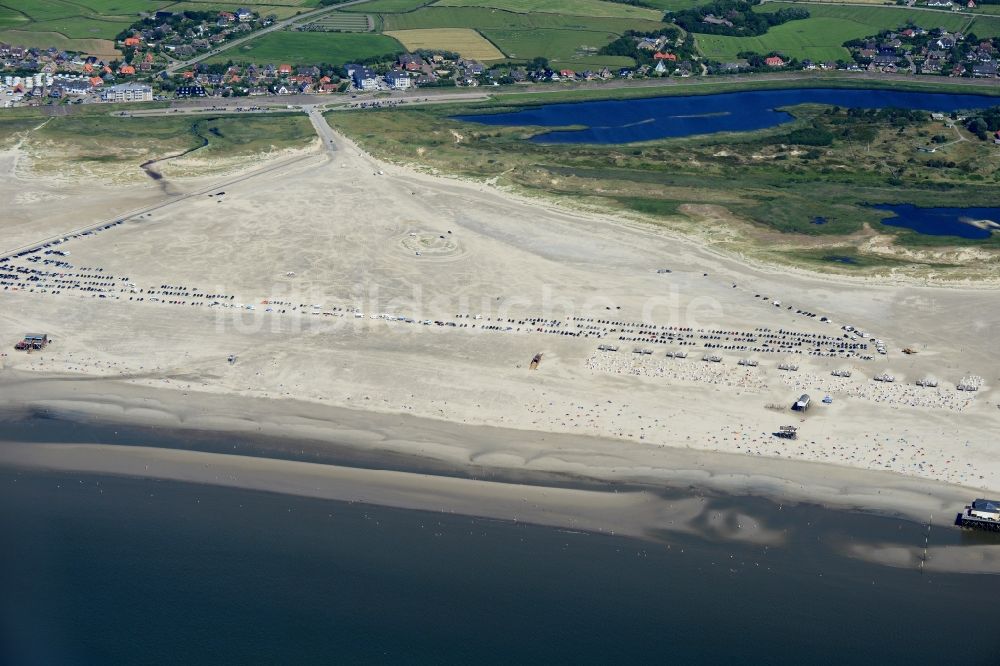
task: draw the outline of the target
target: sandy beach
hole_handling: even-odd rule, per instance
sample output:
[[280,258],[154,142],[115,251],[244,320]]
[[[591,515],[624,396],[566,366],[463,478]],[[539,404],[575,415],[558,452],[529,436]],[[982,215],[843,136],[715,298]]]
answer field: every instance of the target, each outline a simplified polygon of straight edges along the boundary
[[[907,515],[915,520],[956,513],[973,497],[1000,493],[1000,460],[995,456],[1000,370],[989,334],[1000,324],[995,290],[978,285],[934,287],[893,280],[851,280],[753,267],[648,226],[553,208],[482,184],[441,178],[378,162],[341,137],[332,135],[336,149],[316,148],[261,174],[187,182],[111,187],[77,197],[81,184],[61,184],[66,197],[13,198],[32,184],[4,177],[0,194],[14,202],[3,252],[54,237],[61,243],[2,263],[0,405],[155,425],[327,441],[434,460],[467,469],[556,473],[591,479],[696,487]],[[5,462],[121,472],[141,462],[77,447],[72,457],[5,451]],[[14,352],[13,343],[34,332],[48,334],[54,342],[38,353]],[[590,526],[626,525],[631,504]],[[780,440],[772,434],[785,424],[799,427],[798,440]],[[803,392],[814,401],[806,414],[788,409]],[[18,159],[9,150],[0,164],[12,170]],[[978,391],[957,391],[957,386],[972,379]],[[938,379],[936,387],[917,387],[917,379]],[[105,220],[109,227],[74,235]],[[646,513],[638,523],[659,524]],[[894,382],[873,381],[886,372]]]

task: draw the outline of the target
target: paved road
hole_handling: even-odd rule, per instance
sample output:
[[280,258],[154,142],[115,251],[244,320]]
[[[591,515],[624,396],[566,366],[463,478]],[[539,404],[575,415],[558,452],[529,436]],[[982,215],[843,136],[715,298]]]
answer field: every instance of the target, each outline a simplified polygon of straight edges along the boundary
[[[361,105],[400,103],[408,105],[479,101],[486,101],[497,95],[512,96],[555,92],[645,89],[662,89],[666,95],[670,89],[679,86],[687,86],[694,90],[702,87],[707,91],[720,87],[725,88],[739,83],[790,82],[807,82],[815,84],[845,80],[876,83],[897,82],[936,84],[966,88],[970,94],[996,90],[996,80],[951,78],[941,81],[941,77],[861,72],[812,72],[801,71],[742,75],[642,80],[638,81],[616,80],[604,82],[559,83],[461,89],[419,89],[378,96],[368,93],[351,96],[337,95],[303,94],[271,97],[214,98],[173,100],[169,108],[145,109],[117,112],[110,108],[109,113],[131,116],[160,115],[195,111],[228,112],[255,107],[274,111],[292,109],[313,105],[328,110],[347,110]],[[57,107],[40,107],[44,110],[61,108],[64,113],[72,113],[76,106],[61,105]]]
[[335,139],[335,135],[327,122],[323,116],[321,109],[315,106],[303,107],[306,112],[324,147],[327,152],[332,153],[336,152],[339,148]]
[[326,13],[347,7],[364,3],[372,0],[350,0],[350,1],[313,10],[276,22],[270,26],[253,32],[244,37],[229,41],[206,53],[187,60],[177,62],[164,69],[169,74],[173,74],[180,70],[185,69],[201,61],[219,54],[252,40],[256,39],[265,34],[283,29],[297,23],[313,19]]

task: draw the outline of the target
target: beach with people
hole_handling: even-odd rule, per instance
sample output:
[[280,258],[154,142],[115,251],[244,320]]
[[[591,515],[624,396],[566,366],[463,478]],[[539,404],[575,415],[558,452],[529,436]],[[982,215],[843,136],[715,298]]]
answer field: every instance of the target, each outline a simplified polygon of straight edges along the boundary
[[[995,456],[1000,370],[989,335],[1000,323],[994,290],[981,284],[937,286],[887,278],[849,279],[747,265],[736,258],[633,220],[606,218],[526,198],[481,183],[445,178],[378,161],[338,135],[336,151],[303,150],[300,160],[263,164],[221,180],[139,184],[97,190],[68,212],[64,198],[13,203],[12,219],[27,220],[1,249],[0,388],[3,407],[165,427],[245,432],[318,441],[348,441],[363,449],[406,455],[488,473],[539,472],[610,481],[715,484],[716,488],[835,503],[919,514],[929,507],[918,487],[942,507],[961,497],[1000,491],[1000,460]],[[14,344],[35,332],[51,339],[42,350],[14,351]],[[31,188],[23,175],[0,180],[3,196]],[[790,408],[804,393],[813,400],[805,413]],[[798,427],[797,440],[774,435],[789,424]],[[981,379],[972,392],[956,389],[969,376]],[[941,380],[934,387],[915,384],[930,375]]]

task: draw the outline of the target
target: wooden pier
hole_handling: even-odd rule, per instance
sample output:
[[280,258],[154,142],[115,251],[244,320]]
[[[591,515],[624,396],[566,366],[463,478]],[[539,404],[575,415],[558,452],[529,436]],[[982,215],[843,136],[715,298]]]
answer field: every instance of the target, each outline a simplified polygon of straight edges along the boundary
[[959,513],[956,518],[956,525],[966,529],[986,530],[987,531],[1000,532],[1000,521],[971,516],[966,513]]

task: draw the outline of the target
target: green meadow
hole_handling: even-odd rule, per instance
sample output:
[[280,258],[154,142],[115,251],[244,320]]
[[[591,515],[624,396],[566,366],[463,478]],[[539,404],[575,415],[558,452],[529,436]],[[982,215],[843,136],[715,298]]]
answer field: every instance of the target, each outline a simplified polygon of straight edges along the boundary
[[226,62],[230,60],[237,62],[305,64],[330,63],[338,64],[376,56],[388,56],[405,50],[399,42],[385,35],[364,33],[300,32],[281,31],[269,33],[236,48],[225,51],[209,59],[208,62]]
[[663,13],[655,9],[599,0],[546,0],[542,2],[535,0],[438,0],[434,6],[457,6],[461,7],[476,6],[526,13],[534,12],[603,17],[638,18],[658,21]]
[[489,30],[482,33],[495,44],[511,59],[526,60],[536,57],[543,57],[549,60],[552,67],[569,69],[603,67],[620,67],[631,66],[635,64],[631,58],[614,56],[597,55],[597,50],[615,39],[617,35],[612,33],[575,30],[541,29],[527,30]]
[[[964,30],[972,17],[952,13],[889,7],[856,5],[824,5],[810,3],[808,7],[810,18],[788,22],[770,29],[766,34],[755,37],[733,37],[717,35],[696,35],[696,41],[701,51],[708,57],[719,61],[734,60],[741,51],[764,53],[776,51],[790,57],[817,60],[835,60],[849,58],[849,53],[842,45],[845,41],[872,35],[882,30],[900,28],[909,21],[926,28],[942,27],[950,31]],[[770,12],[793,6],[802,7],[801,3],[768,2],[755,11]]]

